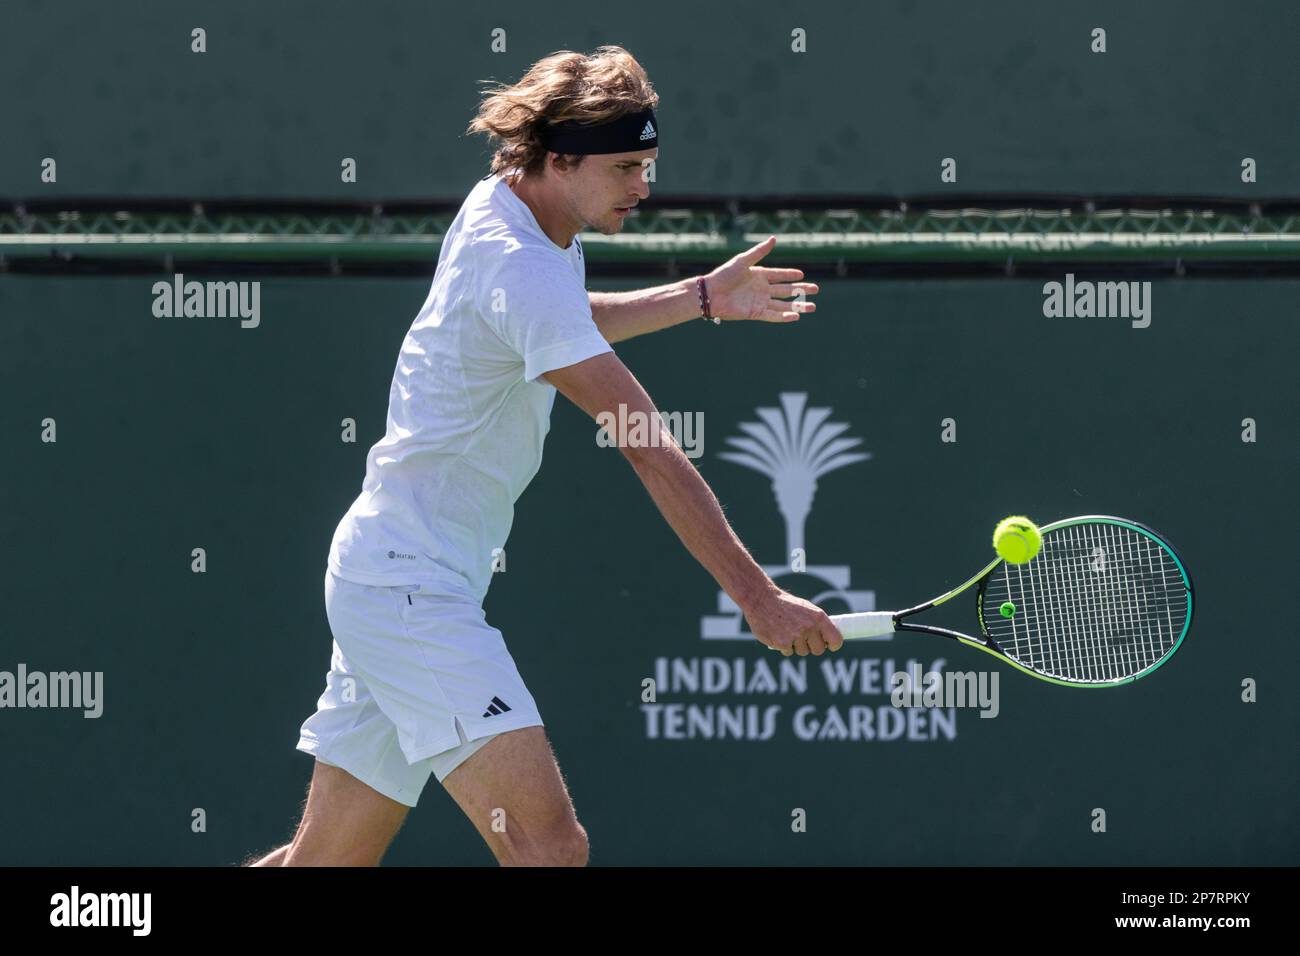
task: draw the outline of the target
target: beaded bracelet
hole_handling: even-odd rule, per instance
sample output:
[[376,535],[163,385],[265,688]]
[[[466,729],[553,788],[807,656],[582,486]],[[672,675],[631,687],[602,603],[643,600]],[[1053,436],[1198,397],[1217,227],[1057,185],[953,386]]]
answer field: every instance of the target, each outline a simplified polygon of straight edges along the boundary
[[703,276],[697,279],[697,289],[699,297],[702,316],[706,321],[710,320],[715,324],[721,324],[721,318],[711,314],[711,307],[709,298]]

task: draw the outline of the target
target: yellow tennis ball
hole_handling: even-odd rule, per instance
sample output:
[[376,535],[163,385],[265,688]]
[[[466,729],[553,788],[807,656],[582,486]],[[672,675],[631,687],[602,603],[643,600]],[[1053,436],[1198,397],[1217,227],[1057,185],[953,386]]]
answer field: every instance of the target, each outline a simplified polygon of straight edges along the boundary
[[1030,561],[1039,551],[1042,541],[1041,532],[1031,520],[1023,516],[1011,516],[1000,521],[996,527],[993,538],[994,547],[999,556],[1009,563],[1024,563]]

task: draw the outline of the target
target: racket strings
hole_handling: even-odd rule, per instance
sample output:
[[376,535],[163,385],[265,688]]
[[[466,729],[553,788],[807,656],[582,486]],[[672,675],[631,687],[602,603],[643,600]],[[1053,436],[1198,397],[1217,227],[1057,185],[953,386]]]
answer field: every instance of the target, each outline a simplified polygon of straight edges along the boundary
[[[1188,596],[1181,570],[1169,550],[1144,533],[1119,525],[1093,523],[1067,526],[1045,534],[1040,552],[1032,561],[1017,565],[1005,563],[987,580],[983,613],[990,636],[1010,658],[1041,674],[1078,682],[1107,682],[1134,676],[1156,664],[1176,646],[1182,634],[1189,609]],[[1006,601],[1016,606],[1010,619],[998,612]]]

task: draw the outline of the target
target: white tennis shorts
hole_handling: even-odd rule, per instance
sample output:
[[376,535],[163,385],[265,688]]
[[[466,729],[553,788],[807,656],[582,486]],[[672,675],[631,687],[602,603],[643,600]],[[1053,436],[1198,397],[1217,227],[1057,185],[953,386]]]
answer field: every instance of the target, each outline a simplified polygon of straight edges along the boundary
[[362,585],[325,571],[325,608],[333,637],[331,664],[315,713],[302,724],[297,748],[345,771],[391,799],[414,808],[431,772],[440,782],[465,759],[501,732],[542,724],[539,712],[498,630],[487,625],[481,606],[461,595],[427,593],[415,584],[395,587]]

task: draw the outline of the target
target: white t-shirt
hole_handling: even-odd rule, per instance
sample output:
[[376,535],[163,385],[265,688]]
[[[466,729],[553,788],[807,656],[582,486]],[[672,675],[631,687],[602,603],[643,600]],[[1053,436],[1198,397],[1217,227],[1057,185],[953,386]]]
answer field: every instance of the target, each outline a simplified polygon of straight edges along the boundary
[[544,234],[529,208],[496,173],[480,181],[465,200],[443,243],[429,295],[402,343],[391,385],[385,436],[369,450],[363,489],[335,530],[328,563],[335,575],[362,584],[391,585],[419,583],[432,592],[469,596],[481,603],[491,581],[494,550],[506,546],[515,502],[539,468],[556,390],[537,376],[612,350],[594,323],[585,286],[585,264],[577,237],[563,250]]

